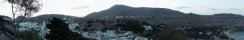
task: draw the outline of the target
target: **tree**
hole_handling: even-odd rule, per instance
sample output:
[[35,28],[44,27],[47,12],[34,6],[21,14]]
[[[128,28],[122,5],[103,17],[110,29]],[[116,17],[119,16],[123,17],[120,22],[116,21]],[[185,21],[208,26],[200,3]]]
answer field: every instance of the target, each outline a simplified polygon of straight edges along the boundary
[[48,40],[87,40],[87,39],[83,37],[79,34],[71,31],[68,27],[68,24],[65,23],[65,21],[57,18],[53,18],[53,19],[48,21],[51,23],[46,25],[48,26],[46,26],[49,30],[50,28],[49,34],[46,34],[45,38]]
[[[19,23],[24,19],[24,17],[29,17],[33,14],[39,11],[42,5],[43,4],[38,1],[40,0],[4,0],[11,4],[12,12],[13,17],[12,15],[13,21],[13,26],[15,26],[15,29],[19,27]],[[20,20],[16,21],[15,16],[19,16],[17,15],[21,16],[25,16],[21,18]],[[19,34],[16,34],[15,37],[19,38]],[[18,31],[14,31],[17,33],[18,33]]]
[[23,40],[43,40],[45,39],[40,36],[39,37],[39,32],[41,32],[35,29],[31,29],[30,31],[24,31],[17,34],[20,34],[20,36],[22,39]]
[[[12,18],[14,19],[13,22],[17,21],[15,19],[14,20],[15,16],[19,15],[20,16],[29,17],[33,14],[39,11],[42,5],[43,4],[38,1],[40,0],[6,0],[7,2],[11,4],[12,12],[13,17]],[[21,20],[25,18],[21,18],[20,21],[17,22],[19,22],[23,21]]]

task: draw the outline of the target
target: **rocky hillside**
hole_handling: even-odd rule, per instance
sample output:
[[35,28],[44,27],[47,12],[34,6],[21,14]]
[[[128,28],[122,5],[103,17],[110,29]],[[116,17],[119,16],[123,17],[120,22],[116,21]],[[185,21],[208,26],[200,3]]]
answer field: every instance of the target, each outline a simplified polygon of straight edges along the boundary
[[87,17],[101,17],[105,18],[110,17],[116,17],[121,16],[134,17],[138,18],[143,17],[141,18],[145,17],[158,16],[167,16],[176,15],[180,15],[184,13],[177,11],[169,9],[163,8],[143,8],[145,7],[136,8],[123,5],[116,5],[112,7],[106,10],[105,10],[98,12],[92,13],[86,16]]
[[211,15],[200,15],[192,13],[184,13],[174,10],[163,8],[154,8],[138,7],[131,7],[123,5],[116,5],[112,7],[106,10],[105,10],[98,12],[92,13],[86,16],[86,18],[98,18],[105,19],[122,18],[133,18],[138,19],[140,20],[149,22],[151,24],[155,25],[162,24],[162,23],[174,26],[174,25],[181,26],[187,26],[191,25],[189,26],[198,25],[221,25],[238,26],[244,26],[244,25],[242,25],[244,22],[240,20],[244,20],[244,16],[228,13],[223,13]]
[[0,16],[0,40],[14,40],[15,39],[14,34],[15,36],[15,31],[16,31],[14,27],[12,25],[11,18],[6,16]]

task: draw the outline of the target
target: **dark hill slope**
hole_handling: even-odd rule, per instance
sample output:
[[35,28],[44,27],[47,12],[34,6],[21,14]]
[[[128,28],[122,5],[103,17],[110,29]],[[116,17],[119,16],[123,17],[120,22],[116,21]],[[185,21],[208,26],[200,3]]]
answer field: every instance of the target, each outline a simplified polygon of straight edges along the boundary
[[111,17],[124,16],[128,16],[141,17],[156,16],[160,16],[175,15],[180,15],[184,13],[177,11],[169,9],[161,8],[145,8],[143,7],[135,8],[123,5],[116,5],[106,10],[98,12],[92,13],[86,16],[87,17]]
[[98,12],[92,13],[86,16],[86,18],[105,19],[123,18],[134,18],[139,20],[146,21],[149,23],[153,24],[154,25],[162,24],[163,23],[168,25],[177,26],[187,26],[191,25],[189,26],[196,25],[221,25],[238,26],[244,26],[244,25],[240,25],[244,23],[244,17],[242,16],[229,13],[224,13],[212,15],[200,15],[192,13],[188,13],[188,14],[174,10],[163,8],[154,8],[138,7],[139,8],[133,7],[122,5],[116,5],[112,7],[106,10],[105,10]]

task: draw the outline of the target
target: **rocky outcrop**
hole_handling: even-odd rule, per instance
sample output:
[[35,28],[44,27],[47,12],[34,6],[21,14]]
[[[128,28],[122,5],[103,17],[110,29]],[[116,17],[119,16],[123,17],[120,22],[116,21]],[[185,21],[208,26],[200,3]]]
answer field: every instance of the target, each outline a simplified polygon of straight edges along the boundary
[[15,35],[15,31],[16,31],[14,27],[12,26],[11,19],[10,17],[2,16],[0,16],[0,40],[15,40],[16,39],[14,35]]

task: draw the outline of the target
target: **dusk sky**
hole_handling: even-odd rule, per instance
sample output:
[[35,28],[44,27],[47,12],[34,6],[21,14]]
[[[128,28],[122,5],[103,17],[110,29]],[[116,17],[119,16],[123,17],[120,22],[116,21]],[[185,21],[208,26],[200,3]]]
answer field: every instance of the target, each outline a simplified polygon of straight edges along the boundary
[[[204,15],[210,15],[218,13],[228,13],[239,14],[244,15],[244,0],[42,0],[43,5],[42,8],[38,13],[34,14],[34,16],[45,14],[60,14],[76,16],[82,17],[90,13],[94,12],[98,12],[102,10],[105,10],[109,8],[114,5],[119,4],[126,5],[134,7],[144,7],[161,8],[167,8],[180,11],[186,13],[192,13]],[[0,0],[0,15],[3,15],[12,16],[11,13],[11,5],[3,0]]]

